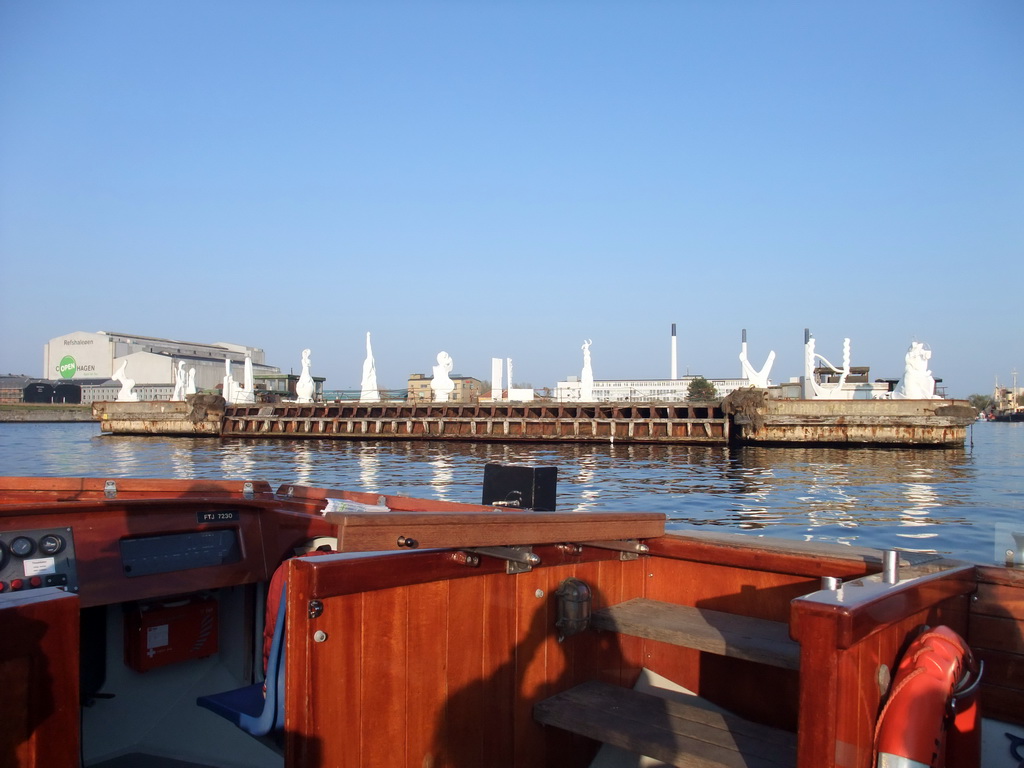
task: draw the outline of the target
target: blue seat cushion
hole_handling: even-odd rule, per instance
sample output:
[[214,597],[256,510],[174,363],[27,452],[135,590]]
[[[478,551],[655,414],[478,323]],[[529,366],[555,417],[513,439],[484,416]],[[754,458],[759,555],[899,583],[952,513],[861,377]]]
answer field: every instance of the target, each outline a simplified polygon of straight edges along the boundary
[[251,718],[259,718],[262,713],[266,703],[263,683],[256,683],[245,687],[220,693],[203,696],[197,699],[197,704],[214,712],[241,727],[241,714],[246,715]]

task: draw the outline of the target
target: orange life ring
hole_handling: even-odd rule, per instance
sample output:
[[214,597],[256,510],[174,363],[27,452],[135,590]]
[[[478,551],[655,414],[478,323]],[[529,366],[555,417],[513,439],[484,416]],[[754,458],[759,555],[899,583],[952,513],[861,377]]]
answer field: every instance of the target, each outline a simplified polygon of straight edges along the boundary
[[911,643],[900,662],[886,703],[879,717],[875,735],[876,768],[935,768],[978,765],[980,758],[980,728],[976,694],[980,671],[966,642],[949,627],[939,626],[925,631]]

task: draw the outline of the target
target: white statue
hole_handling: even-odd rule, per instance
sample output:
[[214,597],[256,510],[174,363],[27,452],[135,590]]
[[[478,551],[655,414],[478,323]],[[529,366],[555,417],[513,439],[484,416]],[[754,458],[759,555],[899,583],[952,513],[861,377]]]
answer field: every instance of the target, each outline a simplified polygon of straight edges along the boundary
[[121,383],[121,387],[116,399],[117,402],[136,402],[140,399],[138,394],[131,392],[135,384],[135,379],[127,378],[125,375],[127,360],[123,360],[116,372],[113,374],[112,379]]
[[582,348],[583,354],[583,365],[581,376],[580,401],[584,402],[592,402],[594,398],[593,391],[593,374],[591,360],[590,347],[593,341],[588,339],[583,342]]
[[175,382],[173,392],[171,398],[172,401],[183,401],[185,397],[186,380],[185,365],[185,361],[178,361],[175,373]]
[[233,403],[234,393],[236,386],[231,371],[231,360],[225,357],[225,374],[222,385],[222,395],[227,403]]
[[251,357],[247,355],[244,364],[244,383],[241,387],[234,383],[230,402],[234,403],[243,404],[255,403],[254,378],[253,367]]
[[379,402],[380,398],[375,369],[375,361],[372,353],[370,332],[366,332],[366,356],[363,363],[360,402]]
[[776,354],[774,350],[770,351],[765,363],[760,370],[755,370],[748,360],[747,351],[746,331],[744,330],[742,335],[741,350],[739,357],[741,364],[744,377],[749,383],[751,387],[765,389],[770,386],[769,376]]
[[[815,342],[813,336],[808,336],[805,346],[805,379],[810,385],[814,399],[844,399],[842,393],[843,387],[850,372],[850,338],[844,338],[843,353],[843,368],[837,368],[822,356],[815,353]],[[818,382],[814,372],[816,367],[816,360],[820,360],[823,364],[834,372],[840,374],[837,383],[825,385]]]
[[193,366],[188,372],[187,382],[185,390],[185,395],[196,394],[197,390],[195,381],[196,377],[196,370]]
[[503,397],[503,369],[502,365],[503,361],[501,358],[492,358],[491,373],[491,397],[493,402],[501,401]]
[[928,366],[931,355],[931,351],[925,344],[913,341],[905,356],[905,374],[891,394],[892,399],[941,399],[935,393],[935,381]]
[[437,358],[437,365],[433,366],[433,378],[431,382],[431,387],[434,393],[434,400],[437,402],[448,402],[449,397],[454,388],[454,382],[450,379],[449,374],[453,368],[453,360],[447,352],[443,351],[438,353]]
[[315,384],[310,373],[310,361],[311,349],[304,349],[302,353],[302,368],[300,376],[296,386],[296,402],[301,403],[310,403],[314,401],[315,388]]

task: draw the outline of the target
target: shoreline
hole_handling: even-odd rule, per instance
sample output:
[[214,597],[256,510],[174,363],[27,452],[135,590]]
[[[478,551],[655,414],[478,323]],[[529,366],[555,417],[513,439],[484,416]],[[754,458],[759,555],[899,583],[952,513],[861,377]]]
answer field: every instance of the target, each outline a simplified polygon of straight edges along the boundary
[[0,423],[50,423],[73,422],[97,422],[98,420],[93,414],[91,405],[65,404],[42,404],[9,403],[0,405]]

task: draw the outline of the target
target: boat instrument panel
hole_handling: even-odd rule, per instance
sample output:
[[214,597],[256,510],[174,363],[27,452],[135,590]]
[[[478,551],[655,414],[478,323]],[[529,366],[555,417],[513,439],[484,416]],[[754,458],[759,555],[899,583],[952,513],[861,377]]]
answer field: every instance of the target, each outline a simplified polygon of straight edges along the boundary
[[26,530],[0,531],[0,593],[47,587],[61,587],[73,592],[78,591],[78,583],[73,532],[71,528],[66,526]]

